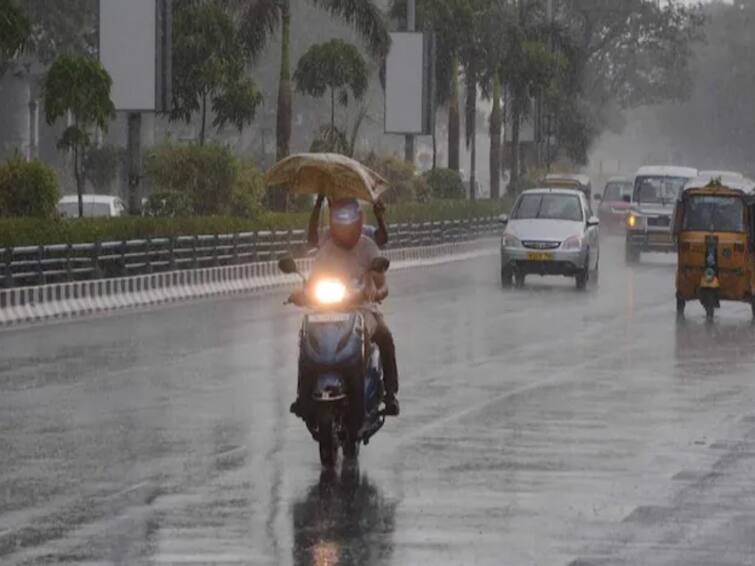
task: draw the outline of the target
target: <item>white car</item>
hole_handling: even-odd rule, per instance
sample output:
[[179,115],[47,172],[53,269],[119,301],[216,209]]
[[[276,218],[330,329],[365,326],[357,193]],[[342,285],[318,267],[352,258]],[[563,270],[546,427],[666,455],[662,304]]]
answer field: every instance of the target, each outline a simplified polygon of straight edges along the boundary
[[[98,195],[88,194],[83,196],[83,217],[119,217],[125,214],[127,209],[125,204],[119,197],[107,195]],[[57,206],[57,210],[61,217],[68,218],[79,218],[78,195],[68,195],[60,199]]]
[[584,192],[574,189],[532,189],[522,193],[516,201],[510,218],[505,215],[500,218],[505,225],[501,246],[501,278],[503,287],[510,287],[513,279],[519,287],[523,286],[527,275],[558,275],[576,278],[577,288],[584,289],[591,278],[597,279],[599,264],[599,219],[594,216],[588,199]]

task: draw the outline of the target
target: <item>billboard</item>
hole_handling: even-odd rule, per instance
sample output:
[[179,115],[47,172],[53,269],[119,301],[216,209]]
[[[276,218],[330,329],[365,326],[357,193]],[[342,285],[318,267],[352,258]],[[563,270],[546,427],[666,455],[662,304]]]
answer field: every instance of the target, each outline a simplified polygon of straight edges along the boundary
[[432,61],[432,37],[427,34],[411,32],[391,33],[392,44],[386,62],[385,115],[385,133],[402,134],[430,134],[432,130],[432,104],[433,100]]
[[99,0],[99,51],[100,61],[113,79],[112,98],[117,110],[130,111],[159,111],[165,109],[168,98],[170,70],[171,17],[170,0]]

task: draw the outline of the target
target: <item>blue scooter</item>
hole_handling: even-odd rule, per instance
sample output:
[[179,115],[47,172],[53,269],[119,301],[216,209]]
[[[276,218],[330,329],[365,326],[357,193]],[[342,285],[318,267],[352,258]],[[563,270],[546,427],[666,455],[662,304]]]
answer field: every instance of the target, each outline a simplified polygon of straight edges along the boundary
[[[368,339],[365,326],[363,306],[354,306],[348,299],[349,293],[358,291],[355,285],[334,279],[324,279],[308,282],[299,271],[293,258],[288,256],[279,260],[279,269],[285,274],[300,274],[307,288],[309,313],[305,314],[300,334],[298,402],[299,409],[297,413],[305,422],[314,440],[318,442],[321,464],[326,468],[333,468],[337,462],[339,447],[347,460],[357,460],[361,443],[366,445],[384,424],[385,416],[380,408],[384,396],[382,363],[378,347]],[[371,272],[384,273],[389,269],[390,261],[380,256],[374,259],[370,267]]]

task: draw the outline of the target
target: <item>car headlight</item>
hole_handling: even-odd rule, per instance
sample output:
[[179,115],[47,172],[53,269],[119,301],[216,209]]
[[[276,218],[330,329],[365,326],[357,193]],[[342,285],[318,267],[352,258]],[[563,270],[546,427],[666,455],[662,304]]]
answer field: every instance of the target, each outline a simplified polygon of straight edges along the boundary
[[508,248],[521,248],[522,246],[521,241],[513,235],[509,234],[504,234],[502,241],[502,246]]
[[644,218],[634,213],[630,213],[627,217],[626,222],[628,228],[633,229],[638,228],[638,229],[643,227]]
[[314,289],[314,297],[319,304],[326,305],[332,305],[342,303],[346,296],[346,286],[338,280],[325,279],[317,282]]
[[562,247],[565,250],[578,250],[582,248],[582,237],[578,234],[567,239],[563,242]]

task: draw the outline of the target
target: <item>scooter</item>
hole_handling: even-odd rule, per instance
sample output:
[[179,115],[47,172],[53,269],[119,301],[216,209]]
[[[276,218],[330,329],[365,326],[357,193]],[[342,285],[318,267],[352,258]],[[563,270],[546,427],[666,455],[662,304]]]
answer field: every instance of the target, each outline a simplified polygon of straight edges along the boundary
[[[319,445],[320,462],[324,468],[333,468],[337,463],[339,448],[346,460],[357,460],[361,443],[366,445],[385,423],[385,416],[380,407],[384,399],[383,372],[379,348],[369,340],[365,330],[364,307],[348,299],[360,290],[355,283],[328,278],[309,281],[300,273],[293,258],[287,255],[279,260],[279,268],[283,273],[300,275],[307,291],[307,309],[300,332],[298,403],[300,409],[297,413],[305,422],[313,438]],[[385,273],[391,264],[387,258],[377,257],[370,266],[369,272]]]

